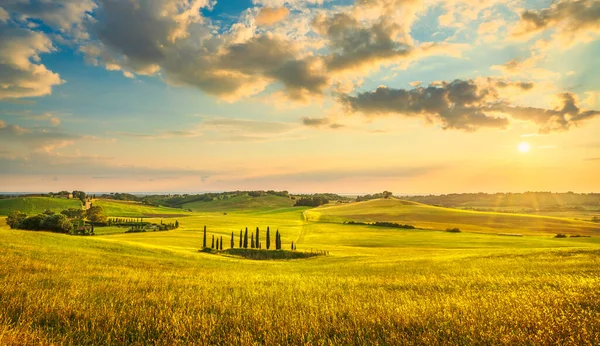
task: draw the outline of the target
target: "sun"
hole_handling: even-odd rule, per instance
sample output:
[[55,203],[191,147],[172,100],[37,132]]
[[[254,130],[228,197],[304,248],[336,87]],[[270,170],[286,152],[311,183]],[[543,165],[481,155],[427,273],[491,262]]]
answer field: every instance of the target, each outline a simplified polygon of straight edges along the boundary
[[518,149],[521,153],[525,153],[529,152],[531,148],[528,142],[523,142],[518,145]]

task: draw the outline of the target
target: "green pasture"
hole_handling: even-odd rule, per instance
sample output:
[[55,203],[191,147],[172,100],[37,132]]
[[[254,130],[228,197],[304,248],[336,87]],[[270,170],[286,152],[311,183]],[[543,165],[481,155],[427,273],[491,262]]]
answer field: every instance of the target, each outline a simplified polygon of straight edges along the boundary
[[164,207],[156,207],[142,204],[138,202],[109,200],[105,199],[97,199],[92,202],[93,205],[102,207],[106,215],[110,217],[130,217],[134,218],[147,217],[161,217],[165,218],[190,215],[184,209]]
[[80,200],[76,199],[53,198],[49,197],[28,197],[24,198],[14,198],[0,199],[0,215],[7,216],[10,212],[15,210],[24,212],[30,215],[42,213],[46,210],[50,210],[55,212],[59,212],[66,209],[71,208],[81,209],[82,207]]

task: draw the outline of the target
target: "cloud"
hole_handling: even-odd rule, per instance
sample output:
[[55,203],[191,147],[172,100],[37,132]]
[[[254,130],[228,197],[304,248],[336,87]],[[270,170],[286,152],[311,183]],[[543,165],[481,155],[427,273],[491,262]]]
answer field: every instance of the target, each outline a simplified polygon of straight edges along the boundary
[[327,67],[333,71],[354,68],[361,68],[366,64],[375,64],[395,59],[409,54],[412,47],[408,42],[397,42],[395,38],[400,34],[402,27],[383,18],[378,22],[369,27],[365,27],[356,19],[345,13],[338,13],[331,17],[317,16],[313,21],[313,26],[317,32],[328,39],[328,45],[332,53],[327,58]]
[[557,94],[558,105],[553,109],[546,109],[531,107],[514,106],[506,104],[497,104],[490,109],[503,112],[516,119],[530,121],[538,125],[540,133],[547,133],[555,131],[563,131],[568,130],[571,126],[580,124],[585,121],[600,115],[600,111],[592,110],[585,110],[579,107],[577,96],[569,92]]
[[540,133],[547,133],[553,131],[567,130],[570,126],[579,124],[586,120],[597,116],[600,112],[592,110],[584,110],[578,107],[576,95],[569,93],[559,94],[559,105],[554,109],[545,109],[512,105],[506,99],[502,97],[503,89],[508,87],[520,89],[526,91],[534,86],[528,83],[488,79],[476,80],[456,80],[452,82],[441,82],[433,83],[426,87],[418,87],[410,90],[379,87],[375,91],[359,93],[355,96],[346,95],[341,97],[341,102],[352,112],[359,112],[369,116],[391,114],[412,117],[420,117],[429,122],[437,122],[445,129],[457,129],[469,131],[474,131],[482,127],[505,128],[510,124],[509,118],[533,122],[538,125]]
[[[360,1],[356,5],[323,9],[308,8],[306,3],[295,1],[254,2],[264,6],[244,11],[233,25],[228,27],[201,15],[199,9],[210,9],[213,3],[208,0],[198,0],[182,5],[174,0],[158,0],[150,2],[139,2],[102,0],[94,11],[94,20],[89,26],[91,40],[79,48],[90,63],[114,70],[124,70],[128,74],[161,75],[169,84],[193,86],[227,101],[233,101],[258,94],[273,84],[282,87],[282,92],[292,100],[303,101],[322,96],[328,92],[351,89],[356,82],[347,78],[363,77],[367,70],[386,64],[404,64],[426,56],[440,54],[457,56],[462,46],[445,43],[426,43],[414,48],[409,32],[408,17],[413,16],[417,1]],[[288,8],[294,9],[297,19],[287,18]],[[311,25],[303,25],[311,17],[315,17]],[[374,17],[365,18],[366,13],[376,13]],[[398,60],[405,55],[406,61]]]
[[19,20],[34,19],[39,19],[49,26],[55,28],[64,33],[72,33],[81,34],[83,23],[87,17],[86,13],[91,12],[97,7],[93,0],[54,0],[50,1],[38,0],[21,0],[19,1],[9,1],[2,6],[9,12],[13,12],[18,13]]
[[10,148],[12,153],[35,152],[52,153],[59,149],[67,147],[81,141],[106,142],[111,142],[115,141],[114,139],[85,135],[76,135],[64,132],[58,131],[52,128],[42,128],[38,127],[32,128],[23,127],[16,125],[8,125],[2,121],[0,128],[0,145],[6,147]]
[[310,127],[318,128],[327,127],[333,129],[337,129],[345,127],[344,125],[337,123],[332,123],[331,119],[327,118],[319,118],[303,117],[302,120],[303,125]]
[[9,14],[6,10],[1,7],[0,8],[0,22],[5,22],[9,20],[10,19],[10,15]]
[[200,137],[208,141],[244,142],[265,141],[289,138],[292,133],[298,129],[298,125],[281,122],[254,120],[237,118],[217,117],[203,117],[202,122],[194,126],[189,130],[179,130],[163,131],[153,134],[129,133],[116,133],[119,135],[145,139],[193,138]]
[[[318,170],[299,172],[289,172],[282,174],[256,176],[241,180],[246,183],[254,183],[269,184],[278,183],[287,184],[313,182],[336,182],[347,179],[369,178],[373,179],[398,178],[409,178],[425,176],[444,168],[440,166],[416,166],[414,167],[406,166],[400,167],[384,167],[362,168],[340,168],[328,170]],[[227,183],[234,183],[232,181]]]
[[45,65],[40,63],[40,54],[52,52],[54,48],[51,41],[45,34],[27,29],[8,26],[0,23],[0,100],[16,98],[42,96],[50,94],[53,86],[59,85],[63,83],[59,75],[47,69]]
[[538,33],[548,30],[554,30],[556,38],[568,45],[581,40],[586,41],[599,34],[600,34],[600,2],[596,0],[560,0],[552,3],[548,8],[537,10],[529,10],[522,13],[519,23],[512,33],[513,37],[522,38],[529,38]]
[[274,8],[268,7],[264,7],[259,10],[258,16],[257,14],[256,21],[257,25],[262,26],[270,26],[281,21],[289,15],[289,10],[284,7]]
[[77,155],[58,155],[50,153],[40,152],[36,152],[28,155],[8,157],[0,157],[0,175],[8,174],[31,175],[65,175],[74,176],[79,175],[106,178],[104,179],[115,178],[137,178],[178,177],[207,177],[220,172],[215,170],[205,170],[178,168],[162,167],[160,165],[146,166],[139,166],[127,165],[111,157]]

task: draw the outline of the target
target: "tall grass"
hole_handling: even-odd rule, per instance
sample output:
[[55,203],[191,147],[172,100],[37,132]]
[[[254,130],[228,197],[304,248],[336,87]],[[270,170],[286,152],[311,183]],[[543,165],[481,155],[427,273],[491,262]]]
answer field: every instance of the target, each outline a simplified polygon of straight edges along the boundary
[[383,258],[333,256],[287,262],[242,260],[206,254],[172,250],[118,242],[107,238],[77,238],[60,235],[15,231],[1,231],[2,260],[0,265],[0,344],[17,345],[32,344],[175,344],[439,344],[597,344],[600,340],[600,252],[598,248],[506,251],[502,254],[467,256],[431,250],[429,257],[397,256]]

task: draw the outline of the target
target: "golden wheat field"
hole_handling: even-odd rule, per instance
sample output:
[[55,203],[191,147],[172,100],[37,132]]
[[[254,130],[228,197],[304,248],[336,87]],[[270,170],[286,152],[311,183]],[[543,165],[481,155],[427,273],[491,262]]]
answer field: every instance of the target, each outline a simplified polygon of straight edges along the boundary
[[[503,237],[498,235],[465,232],[457,234],[428,229],[406,230],[303,220],[302,208],[271,211],[262,207],[252,212],[194,212],[178,218],[182,228],[173,231],[125,234],[119,233],[82,237],[40,232],[10,230],[4,225],[0,230],[0,345],[92,345],[285,344],[330,345],[475,344],[479,345],[550,344],[592,345],[600,343],[600,243],[596,237],[556,239],[550,236]],[[198,252],[202,245],[202,229],[206,224],[209,234],[224,238],[228,249],[231,231],[237,237],[241,227],[280,229],[285,250],[295,240],[299,251],[326,250],[330,254],[306,259],[254,261],[233,256]]]

